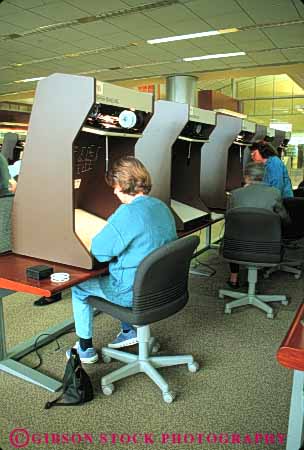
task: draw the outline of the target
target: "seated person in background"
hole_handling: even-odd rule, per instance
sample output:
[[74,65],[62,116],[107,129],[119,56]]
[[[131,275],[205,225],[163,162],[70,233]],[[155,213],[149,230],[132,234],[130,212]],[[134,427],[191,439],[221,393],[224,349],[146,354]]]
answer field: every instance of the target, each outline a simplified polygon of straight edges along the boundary
[[264,181],[267,185],[272,186],[278,189],[281,193],[282,198],[293,197],[293,192],[291,182],[286,167],[282,161],[279,157],[275,149],[268,142],[261,141],[252,144],[251,151],[251,156],[253,161],[257,163],[265,164],[265,172]]
[[15,193],[17,183],[16,182],[13,178],[11,178],[9,173],[8,164],[6,158],[0,152],[0,195],[4,195],[10,193]]
[[297,189],[304,189],[304,178],[299,184]]
[[[228,198],[227,210],[234,208],[239,208],[243,207],[268,209],[276,213],[281,217],[282,221],[286,223],[290,222],[289,216],[282,202],[281,194],[279,190],[266,184],[262,181],[265,179],[265,165],[260,163],[250,162],[245,168],[244,174],[245,186],[241,188],[236,189],[231,192]],[[233,288],[239,288],[239,283],[238,279],[239,271],[239,265],[234,263],[230,263],[230,278],[228,281],[229,286]]]
[[[93,330],[93,307],[87,303],[87,296],[97,296],[124,307],[132,307],[133,283],[137,267],[146,256],[156,249],[177,238],[175,223],[173,216],[167,206],[161,200],[147,196],[151,189],[151,180],[150,175],[145,167],[138,159],[129,156],[121,158],[114,162],[106,177],[107,184],[113,188],[115,194],[122,204],[108,219],[108,224],[92,239],[91,253],[100,262],[110,261],[109,266],[109,275],[96,277],[72,287],[72,301],[76,333],[79,339],[75,346],[83,363],[94,363],[99,359],[92,342]],[[137,331],[130,324],[122,323],[120,332],[115,339],[109,346],[113,348],[125,347],[137,343]],[[68,359],[71,353],[67,351]]]

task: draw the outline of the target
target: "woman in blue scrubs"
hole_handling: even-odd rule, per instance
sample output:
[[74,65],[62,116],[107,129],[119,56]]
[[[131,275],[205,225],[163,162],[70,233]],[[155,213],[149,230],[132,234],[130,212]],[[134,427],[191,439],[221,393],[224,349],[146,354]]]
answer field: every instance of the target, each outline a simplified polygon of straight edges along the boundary
[[[98,359],[98,355],[92,343],[93,327],[93,307],[86,302],[89,295],[101,297],[113,303],[126,307],[132,307],[132,290],[136,270],[141,261],[150,253],[165,244],[177,238],[175,223],[172,213],[166,205],[158,199],[148,196],[152,186],[150,175],[145,167],[138,159],[129,156],[118,159],[106,175],[107,184],[113,188],[115,194],[122,204],[108,219],[108,223],[92,240],[91,252],[98,261],[102,262],[109,261],[109,275],[96,277],[72,287],[72,301],[76,332],[79,339],[75,346],[83,363],[95,363]],[[122,323],[120,332],[115,339],[109,346],[113,348],[119,348],[137,344],[137,330],[127,323]]]

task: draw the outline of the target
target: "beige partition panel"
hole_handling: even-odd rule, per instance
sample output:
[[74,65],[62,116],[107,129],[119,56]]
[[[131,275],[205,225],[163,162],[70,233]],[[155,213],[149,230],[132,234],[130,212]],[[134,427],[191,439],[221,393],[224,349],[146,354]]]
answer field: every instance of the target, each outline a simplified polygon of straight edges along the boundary
[[95,100],[95,78],[60,74],[55,74],[41,80],[38,84],[31,116],[24,155],[22,171],[19,178],[13,209],[13,252],[20,254],[90,269],[93,263],[91,255],[74,232],[73,173],[73,142],[78,134]]
[[135,148],[135,156],[141,160],[146,166],[151,174],[152,182],[151,196],[152,195],[160,199],[170,206],[171,192],[172,151],[172,147],[180,133],[188,121],[189,113],[189,105],[170,101],[159,100],[154,103],[154,114],[144,132],[142,138],[137,141]]
[[217,116],[217,124],[210,136],[208,143],[205,143],[202,149],[201,162],[200,196],[205,205],[209,208],[210,211],[221,212],[225,210],[227,201],[226,193],[227,185],[227,176],[229,149],[241,130],[242,123],[242,119],[236,117],[218,113]]

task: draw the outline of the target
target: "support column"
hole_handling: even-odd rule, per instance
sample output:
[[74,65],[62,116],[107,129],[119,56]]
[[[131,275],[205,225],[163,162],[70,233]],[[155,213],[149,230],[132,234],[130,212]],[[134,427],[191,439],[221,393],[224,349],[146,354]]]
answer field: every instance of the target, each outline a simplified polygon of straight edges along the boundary
[[197,106],[197,77],[188,75],[175,75],[167,77],[166,82],[166,99],[172,101],[180,103],[186,103],[192,106]]

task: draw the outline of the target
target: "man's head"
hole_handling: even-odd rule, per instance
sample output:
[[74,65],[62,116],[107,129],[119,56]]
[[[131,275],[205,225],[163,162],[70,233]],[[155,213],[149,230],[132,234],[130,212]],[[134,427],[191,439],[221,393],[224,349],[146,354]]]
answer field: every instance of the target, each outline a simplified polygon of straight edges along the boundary
[[254,162],[251,162],[246,165],[244,172],[244,177],[246,184],[250,184],[256,182],[262,182],[264,178],[265,171],[265,167],[264,164],[262,164]]
[[130,156],[122,157],[116,160],[106,175],[106,183],[113,188],[114,192],[123,203],[129,203],[129,196],[133,197],[139,194],[148,194],[151,190],[152,187],[150,174],[144,165],[137,158]]

